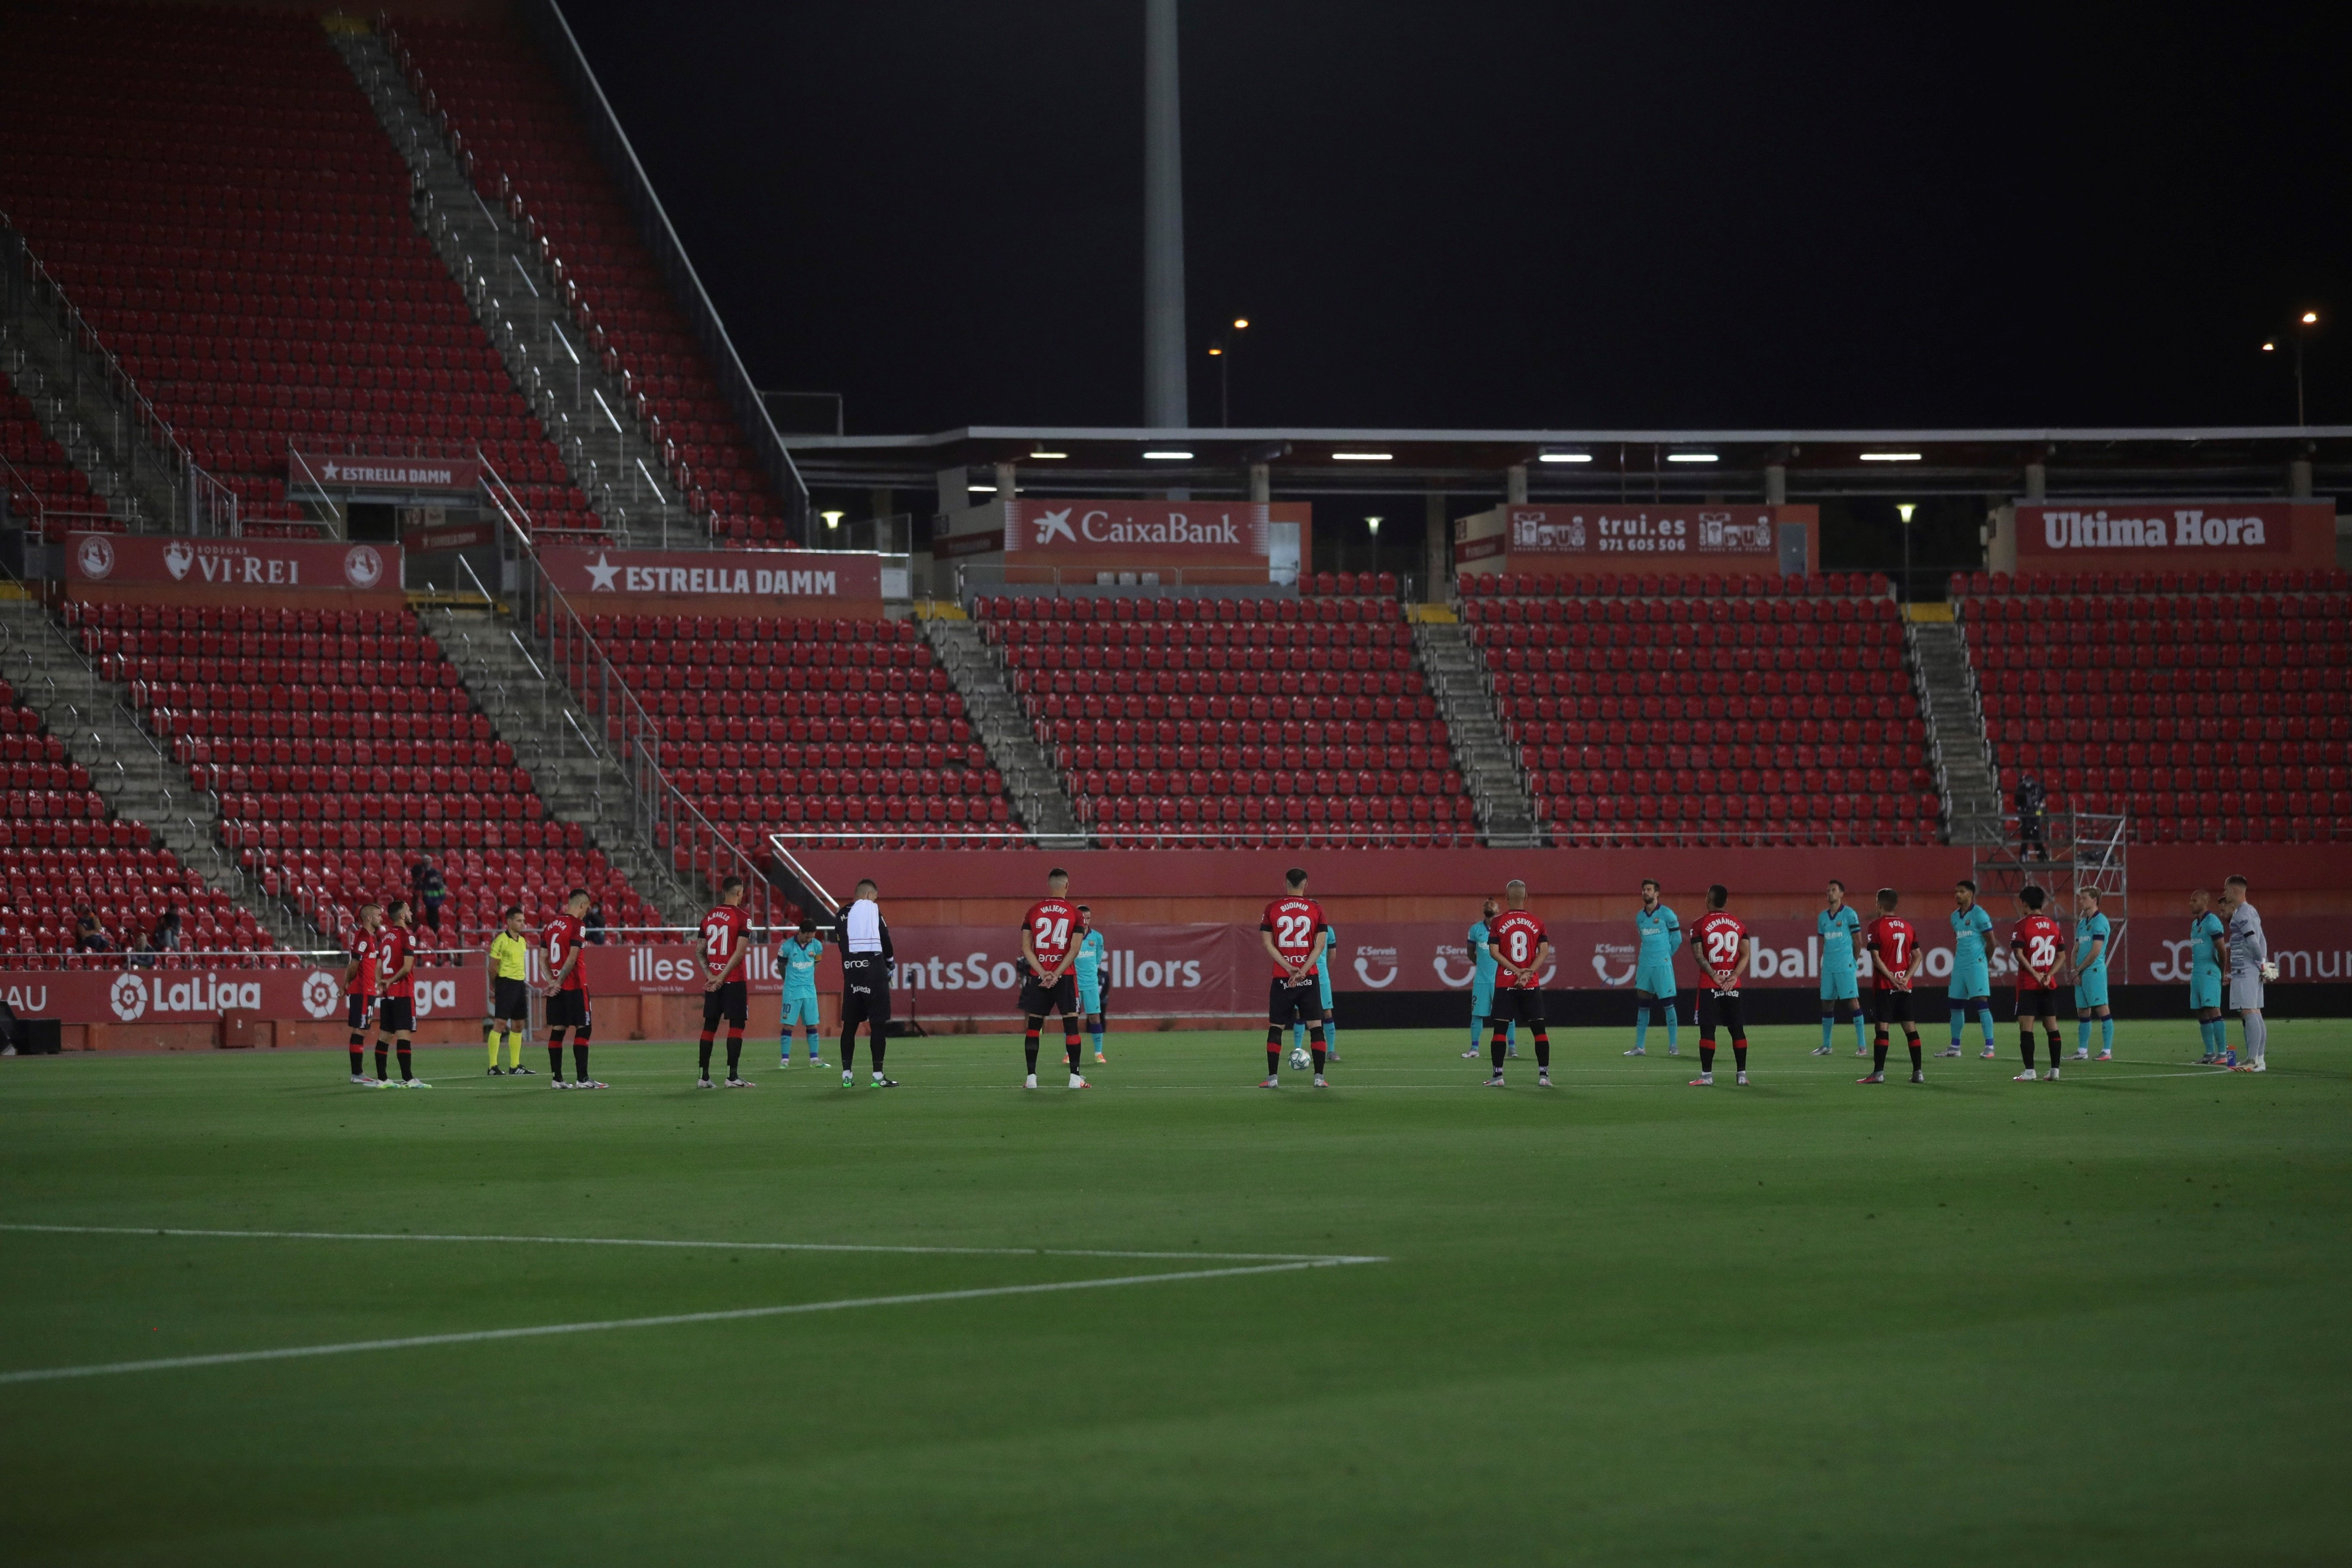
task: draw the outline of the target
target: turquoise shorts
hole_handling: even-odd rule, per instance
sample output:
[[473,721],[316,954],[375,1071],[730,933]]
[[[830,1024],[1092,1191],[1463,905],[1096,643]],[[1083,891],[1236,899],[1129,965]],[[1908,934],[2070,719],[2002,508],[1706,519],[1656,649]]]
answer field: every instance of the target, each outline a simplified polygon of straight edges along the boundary
[[1081,1014],[1090,1017],[1099,1015],[1102,1011],[1100,983],[1089,984],[1082,979],[1078,981],[1077,991]]
[[1821,998],[1825,1003],[1843,1000],[1858,1001],[1858,982],[1857,972],[1852,968],[1834,973],[1825,968],[1821,975]]
[[2079,975],[2074,988],[2075,1006],[2078,1011],[2109,1005],[2106,970],[2103,966]]
[[1493,1012],[1494,994],[1491,982],[1473,986],[1471,1017],[1477,1019],[1490,1018]]
[[1332,1009],[1332,995],[1330,982],[1327,972],[1319,976],[1319,1004],[1322,1011],[1328,1012]]
[[2189,1006],[2193,1010],[2221,1009],[2222,1006],[2222,977],[2219,968],[2193,970],[2189,987]]
[[1645,965],[1638,967],[1633,984],[1635,989],[1647,992],[1655,997],[1665,998],[1673,997],[1677,991],[1671,964],[1655,966]]
[[786,1029],[803,1024],[812,1027],[821,1027],[819,998],[814,992],[801,995],[787,994],[782,998],[781,1027]]
[[1951,1006],[1958,1007],[1969,1001],[1983,1000],[1989,1002],[1991,995],[1989,968],[1982,965],[1956,968],[1948,984],[1948,998]]

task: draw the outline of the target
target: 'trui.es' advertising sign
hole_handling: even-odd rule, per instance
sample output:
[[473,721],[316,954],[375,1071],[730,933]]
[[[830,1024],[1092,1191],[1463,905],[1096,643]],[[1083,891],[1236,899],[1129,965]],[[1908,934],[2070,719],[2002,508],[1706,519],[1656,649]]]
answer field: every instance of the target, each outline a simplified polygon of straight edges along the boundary
[[2021,570],[2094,569],[2131,570],[2268,569],[2294,565],[2326,567],[2334,565],[2334,503],[2269,500],[2075,501],[2017,505],[2015,520],[2018,563]]
[[1726,557],[1778,560],[1775,519],[1770,507],[1662,507],[1628,504],[1507,507],[1506,522],[1507,552],[1514,557],[1559,558],[1570,561],[1614,557],[1657,557],[1664,559]]
[[583,546],[542,546],[536,553],[552,582],[584,612],[596,613],[602,606],[626,609],[619,601],[658,600],[667,608],[715,614],[842,613],[847,605],[878,605],[882,593],[880,557],[870,553],[803,550],[638,550]]
[[376,591],[399,590],[401,559],[398,546],[335,541],[269,540],[86,532],[67,536],[67,581],[79,585],[179,585],[243,591]]

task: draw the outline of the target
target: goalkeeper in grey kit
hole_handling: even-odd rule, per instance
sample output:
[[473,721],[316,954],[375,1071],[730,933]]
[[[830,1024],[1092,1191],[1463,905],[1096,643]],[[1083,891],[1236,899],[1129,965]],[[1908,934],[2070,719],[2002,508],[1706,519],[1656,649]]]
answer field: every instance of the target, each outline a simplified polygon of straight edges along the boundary
[[890,1019],[891,988],[895,956],[888,929],[879,912],[877,883],[866,878],[857,883],[855,900],[839,914],[837,925],[843,956],[843,990],[841,1051],[844,1087],[852,1087],[855,1044],[859,1023],[867,1025],[872,1087],[884,1088],[898,1086],[883,1071],[887,1029]]

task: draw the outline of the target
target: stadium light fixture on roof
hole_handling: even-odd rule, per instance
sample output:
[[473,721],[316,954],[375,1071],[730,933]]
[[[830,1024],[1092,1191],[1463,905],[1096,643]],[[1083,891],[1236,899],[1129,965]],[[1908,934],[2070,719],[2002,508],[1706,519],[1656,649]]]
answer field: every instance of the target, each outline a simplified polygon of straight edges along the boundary
[[1335,451],[1330,455],[1335,461],[1362,461],[1372,462],[1391,460],[1392,454],[1386,452],[1357,451]]
[[1593,461],[1591,452],[1575,451],[1546,451],[1538,455],[1538,462],[1546,464],[1582,464]]
[[1191,460],[1194,455],[1190,450],[1146,450],[1141,455],[1145,460],[1172,461],[1177,460]]
[[1922,454],[1916,452],[1864,452],[1860,454],[1860,460],[1867,462],[1916,462],[1922,460]]
[[1065,459],[1069,455],[1066,452],[1045,450],[1032,450],[1026,456],[1031,460],[1053,460]]
[[1711,464],[1718,461],[1718,455],[1709,452],[1685,452],[1667,454],[1667,461],[1671,463],[1690,464]]
[[828,529],[839,528],[845,513],[839,510],[825,510],[820,515]]
[[2306,311],[2300,316],[2300,322],[2304,325],[2315,325],[2318,319],[2315,312]]
[[1365,519],[1369,532],[1376,537],[1383,518],[1381,515],[1369,515]]
[[968,491],[973,493],[995,493],[998,487],[993,484],[988,483],[973,482],[967,485]]

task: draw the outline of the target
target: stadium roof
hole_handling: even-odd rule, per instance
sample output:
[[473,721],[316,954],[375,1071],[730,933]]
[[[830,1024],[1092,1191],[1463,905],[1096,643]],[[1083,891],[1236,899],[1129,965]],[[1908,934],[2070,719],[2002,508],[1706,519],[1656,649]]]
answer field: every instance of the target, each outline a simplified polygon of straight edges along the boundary
[[2292,462],[2308,458],[2318,494],[2352,490],[2352,426],[2269,427],[1727,430],[1417,430],[1279,427],[1183,429],[1024,425],[965,427],[925,435],[787,435],[786,444],[813,487],[931,487],[944,471],[1016,464],[1021,488],[1045,495],[1186,488],[1207,493],[1244,489],[1250,464],[1265,463],[1276,496],[1431,490],[1468,497],[1505,493],[1507,470],[1524,465],[1531,498],[1572,498],[1633,493],[1687,498],[1764,495],[1767,467],[1781,467],[1790,500],[1873,495],[2023,495],[2029,464],[2041,463],[2049,496],[2204,495],[2242,497],[2288,494]]

